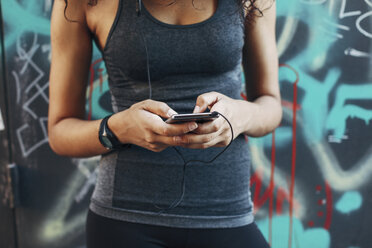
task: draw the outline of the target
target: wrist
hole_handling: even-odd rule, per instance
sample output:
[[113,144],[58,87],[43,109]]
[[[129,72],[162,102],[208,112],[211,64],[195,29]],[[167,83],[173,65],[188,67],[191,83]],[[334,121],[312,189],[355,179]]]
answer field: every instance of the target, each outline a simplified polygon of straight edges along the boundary
[[237,118],[236,125],[237,131],[237,135],[242,134],[250,135],[252,131],[252,122],[254,118],[253,118],[258,110],[258,106],[255,104],[251,102],[244,100],[237,100],[237,107],[235,107],[236,111],[235,111]]
[[280,124],[281,116],[281,107],[280,103],[276,98],[269,96],[263,96],[258,98],[253,102],[242,100],[245,104],[241,116],[244,116],[244,124],[243,133],[249,136],[258,137],[264,136],[271,132]]
[[[110,129],[114,127],[113,126],[109,127],[108,122],[111,118],[114,115],[112,114],[103,118],[101,121],[98,134],[100,143],[109,151],[122,149],[123,148],[127,148],[131,145],[127,144],[126,144],[119,140],[118,136],[120,137],[121,132],[117,132],[115,133]],[[113,123],[112,121],[111,124]]]
[[129,142],[127,138],[126,132],[127,126],[125,122],[126,117],[125,119],[123,116],[125,111],[117,113],[116,113],[111,116],[108,120],[107,123],[108,127],[111,131],[121,143],[125,144]]

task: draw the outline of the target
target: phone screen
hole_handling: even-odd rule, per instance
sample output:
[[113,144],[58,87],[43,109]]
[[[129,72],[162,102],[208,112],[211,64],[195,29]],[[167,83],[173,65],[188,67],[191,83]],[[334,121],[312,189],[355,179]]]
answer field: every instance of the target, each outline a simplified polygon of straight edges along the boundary
[[187,122],[193,121],[198,122],[204,122],[213,120],[219,117],[219,113],[214,111],[215,112],[203,113],[198,113],[182,114],[178,114],[174,115],[165,121],[166,123],[170,124],[174,123]]

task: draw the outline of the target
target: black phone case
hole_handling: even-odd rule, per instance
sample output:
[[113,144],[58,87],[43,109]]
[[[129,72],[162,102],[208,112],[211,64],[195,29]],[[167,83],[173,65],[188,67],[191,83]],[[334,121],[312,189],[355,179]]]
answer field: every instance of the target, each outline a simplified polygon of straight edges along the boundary
[[[198,117],[188,116],[178,117],[180,116],[175,115],[165,121],[166,123],[171,124],[177,123],[188,122],[194,121],[198,123],[202,123],[204,122],[211,121],[219,117],[219,116],[218,112],[212,112],[211,111],[210,116],[202,116]],[[201,113],[198,113],[194,115],[197,115]]]

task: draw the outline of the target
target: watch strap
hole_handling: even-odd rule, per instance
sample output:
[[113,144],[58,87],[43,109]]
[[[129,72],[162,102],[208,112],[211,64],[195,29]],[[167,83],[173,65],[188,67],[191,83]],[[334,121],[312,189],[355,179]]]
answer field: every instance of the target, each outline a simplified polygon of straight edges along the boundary
[[[108,126],[108,119],[114,114],[110,114],[102,119],[99,130],[99,139],[102,145],[108,149],[110,150],[117,149],[125,148],[130,146],[130,144],[125,144],[121,143],[114,133],[112,131]],[[104,136],[109,140],[111,144],[107,144],[107,143],[103,141],[103,137],[101,136]]]

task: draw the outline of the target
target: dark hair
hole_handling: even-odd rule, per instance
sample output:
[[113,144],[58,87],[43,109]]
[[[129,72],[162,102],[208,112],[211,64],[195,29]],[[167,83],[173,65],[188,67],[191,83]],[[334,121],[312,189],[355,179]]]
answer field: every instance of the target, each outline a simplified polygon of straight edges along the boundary
[[[241,9],[245,9],[247,14],[245,20],[245,24],[249,24],[253,21],[255,16],[257,17],[261,17],[263,16],[263,12],[256,6],[256,1],[258,0],[235,0],[238,1],[241,8]],[[73,22],[78,22],[67,18],[66,13],[66,12],[68,5],[68,0],[64,0],[66,5],[65,4],[64,15],[65,17],[68,21]],[[98,0],[87,0],[87,4],[91,6],[92,6],[96,5]],[[174,4],[174,3],[178,0],[175,0],[171,3],[166,5],[168,5]],[[192,0],[192,4],[194,5],[194,0]],[[259,11],[259,15],[255,14]],[[273,2],[276,0],[272,0]]]

